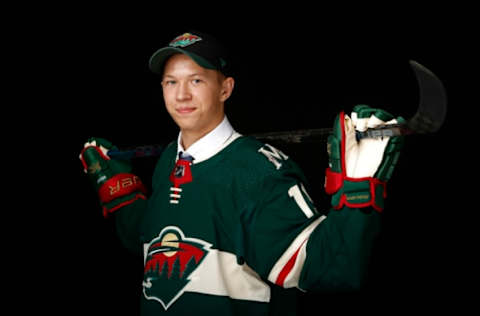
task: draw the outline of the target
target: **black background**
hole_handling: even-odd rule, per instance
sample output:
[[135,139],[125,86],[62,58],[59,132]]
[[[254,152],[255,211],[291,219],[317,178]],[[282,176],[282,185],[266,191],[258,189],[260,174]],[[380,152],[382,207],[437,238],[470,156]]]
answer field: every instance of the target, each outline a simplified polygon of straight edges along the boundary
[[[148,71],[148,60],[152,53],[176,36],[191,28],[213,33],[229,47],[236,66],[236,86],[226,110],[232,125],[243,134],[311,128],[330,127],[334,116],[342,109],[349,112],[355,104],[368,104],[408,118],[414,114],[419,101],[418,87],[408,61],[412,59],[428,67],[444,82],[449,98],[448,118],[438,134],[409,137],[394,175],[388,186],[388,198],[383,217],[383,230],[375,247],[368,285],[361,293],[329,295],[310,293],[301,295],[299,310],[307,310],[404,311],[458,310],[464,307],[454,296],[467,296],[469,260],[464,255],[469,252],[470,223],[457,188],[462,169],[457,156],[463,147],[450,136],[458,131],[460,113],[465,113],[466,105],[458,97],[465,85],[459,71],[459,63],[468,63],[472,29],[457,11],[401,7],[389,9],[362,7],[363,11],[320,8],[298,8],[292,11],[260,13],[254,8],[234,18],[231,9],[219,15],[199,15],[193,7],[160,9],[138,6],[109,8],[87,7],[56,8],[57,12],[41,17],[41,22],[28,28],[27,49],[22,50],[20,101],[34,99],[19,126],[27,131],[28,149],[26,156],[30,185],[36,188],[35,193],[19,197],[19,203],[30,211],[25,217],[29,228],[16,239],[43,240],[33,259],[27,261],[29,271],[35,268],[37,292],[42,294],[37,306],[86,312],[135,314],[140,299],[143,261],[124,250],[116,238],[111,221],[103,219],[96,195],[82,170],[78,155],[85,141],[91,136],[104,137],[119,146],[127,146],[168,142],[176,137],[178,130],[164,109],[159,78]],[[327,162],[325,142],[316,144],[276,145],[302,166],[311,184],[311,194],[322,209],[328,207],[328,200],[323,191],[324,170]],[[134,160],[137,173],[149,185],[155,159]],[[25,107],[14,109],[23,113]]]

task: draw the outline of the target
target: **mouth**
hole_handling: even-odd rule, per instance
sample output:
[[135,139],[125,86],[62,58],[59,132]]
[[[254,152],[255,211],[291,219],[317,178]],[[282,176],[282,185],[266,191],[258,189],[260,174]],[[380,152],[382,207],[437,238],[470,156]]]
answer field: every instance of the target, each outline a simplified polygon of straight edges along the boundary
[[194,107],[179,107],[181,108],[177,108],[176,111],[179,114],[189,114],[195,111],[197,109]]

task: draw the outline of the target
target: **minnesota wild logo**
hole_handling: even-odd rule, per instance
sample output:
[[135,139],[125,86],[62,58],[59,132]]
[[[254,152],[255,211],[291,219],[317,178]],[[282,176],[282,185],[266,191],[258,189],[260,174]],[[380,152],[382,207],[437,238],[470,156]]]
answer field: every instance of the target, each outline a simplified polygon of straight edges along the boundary
[[173,40],[169,43],[169,46],[174,47],[185,47],[202,40],[203,39],[198,36],[194,35],[190,33],[185,33],[179,36],[178,36]]
[[172,226],[168,226],[161,231],[159,235],[150,242],[146,253],[145,262],[143,288],[143,292],[146,299],[155,300],[161,303],[166,311],[185,291],[185,286],[190,282],[189,277],[192,272],[199,266],[207,254],[210,244],[198,239],[192,238],[186,238],[183,233],[178,227]]

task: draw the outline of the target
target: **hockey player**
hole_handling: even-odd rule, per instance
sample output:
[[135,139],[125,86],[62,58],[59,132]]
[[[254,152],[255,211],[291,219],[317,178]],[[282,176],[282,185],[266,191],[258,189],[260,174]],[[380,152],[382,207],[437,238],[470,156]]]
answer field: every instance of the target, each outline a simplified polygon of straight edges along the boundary
[[167,110],[180,129],[178,139],[167,146],[158,161],[152,179],[152,191],[148,196],[140,179],[134,175],[128,161],[111,159],[107,153],[115,146],[102,138],[92,138],[86,144],[80,155],[85,170],[91,178],[98,192],[104,215],[115,218],[119,237],[128,249],[144,255],[144,277],[141,309],[142,315],[269,315],[272,287],[298,288],[304,291],[347,291],[359,289],[363,285],[374,239],[379,231],[386,186],[398,158],[403,141],[401,137],[356,140],[355,131],[400,121],[384,111],[363,105],[355,106],[350,116],[340,112],[334,121],[334,131],[328,142],[329,165],[326,174],[325,190],[331,197],[331,210],[316,210],[305,186],[305,176],[293,159],[278,149],[236,132],[225,115],[224,105],[234,89],[234,78],[229,75],[229,61],[221,45],[208,34],[185,33],[172,40],[169,45],[155,52],[150,60],[150,70],[161,75],[163,94]]

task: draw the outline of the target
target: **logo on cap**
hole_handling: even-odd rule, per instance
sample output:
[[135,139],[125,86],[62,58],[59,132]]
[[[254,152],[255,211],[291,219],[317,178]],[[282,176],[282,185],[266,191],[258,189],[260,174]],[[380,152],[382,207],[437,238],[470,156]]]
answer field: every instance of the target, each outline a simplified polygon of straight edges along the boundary
[[169,43],[169,46],[174,47],[185,47],[202,40],[203,39],[198,36],[194,35],[190,33],[185,33],[179,36],[178,36],[173,40]]

